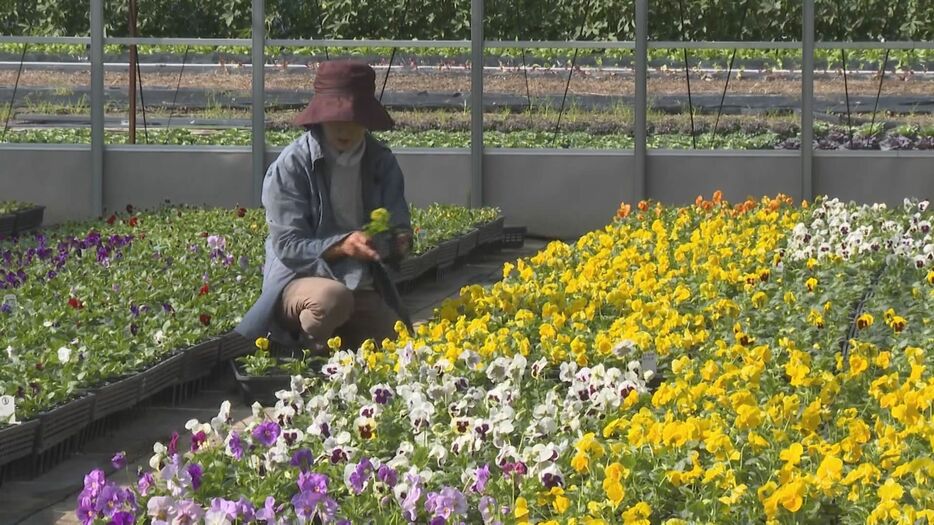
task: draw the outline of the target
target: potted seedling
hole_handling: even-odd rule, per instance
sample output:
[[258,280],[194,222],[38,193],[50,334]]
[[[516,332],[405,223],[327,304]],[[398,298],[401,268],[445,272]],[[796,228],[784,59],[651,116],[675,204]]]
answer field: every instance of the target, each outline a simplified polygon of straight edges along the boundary
[[364,234],[369,238],[380,257],[384,261],[390,259],[393,255],[394,250],[390,224],[390,213],[384,208],[376,208],[370,214],[370,222],[363,227]]

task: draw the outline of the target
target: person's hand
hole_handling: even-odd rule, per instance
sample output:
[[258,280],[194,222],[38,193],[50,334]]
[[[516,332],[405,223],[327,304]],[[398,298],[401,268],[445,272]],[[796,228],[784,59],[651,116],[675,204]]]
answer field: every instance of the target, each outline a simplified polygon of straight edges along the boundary
[[379,255],[372,245],[369,238],[362,231],[354,231],[341,242],[331,247],[325,254],[325,259],[335,259],[341,257],[349,257],[364,261],[377,261],[380,259]]
[[394,242],[395,240],[395,253],[401,258],[407,256],[410,252],[412,248],[412,233],[408,231],[403,231],[395,235]]

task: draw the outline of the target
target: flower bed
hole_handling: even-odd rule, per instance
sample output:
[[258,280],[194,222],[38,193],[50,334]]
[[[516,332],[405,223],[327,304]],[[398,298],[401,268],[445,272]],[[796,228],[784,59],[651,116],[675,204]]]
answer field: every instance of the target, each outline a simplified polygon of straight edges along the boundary
[[[265,230],[263,211],[242,208],[206,210],[185,207],[138,213],[129,206],[126,213],[114,214],[103,221],[72,224],[0,242],[0,335],[6,348],[0,374],[0,430],[59,408],[72,412],[77,399],[93,420],[126,409],[166,388],[208,376],[215,364],[252,351],[234,336],[219,337],[235,327],[238,317],[260,292]],[[429,217],[418,216],[414,225],[422,232],[435,231]],[[87,422],[78,421],[54,436],[67,438]]]
[[[178,451],[176,441],[155,445],[149,471],[122,489],[97,470],[89,475],[78,503],[79,517],[121,516],[148,520],[197,519],[250,523],[366,522],[397,523],[685,523],[700,522],[913,523],[934,519],[932,442],[934,386],[927,349],[934,340],[934,260],[927,203],[909,203],[898,209],[851,206],[828,200],[796,209],[783,197],[731,206],[717,197],[672,210],[646,202],[620,208],[616,222],[571,244],[555,242],[535,256],[504,267],[504,280],[488,289],[473,285],[440,308],[434,320],[393,343],[334,352],[315,380],[294,376],[273,407],[254,406],[254,419],[232,427],[227,406],[210,423],[190,422],[193,449]],[[648,388],[653,375],[639,364],[648,353],[658,355],[660,385]]]

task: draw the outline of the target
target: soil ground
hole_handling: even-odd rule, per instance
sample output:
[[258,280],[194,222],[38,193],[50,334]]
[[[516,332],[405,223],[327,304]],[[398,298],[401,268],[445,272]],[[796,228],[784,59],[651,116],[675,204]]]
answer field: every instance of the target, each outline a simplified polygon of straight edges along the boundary
[[[191,69],[184,71],[179,82],[179,72],[143,71],[144,86],[201,88],[207,90],[248,92],[251,88],[251,76],[246,68],[230,67],[209,70]],[[392,70],[386,85],[388,91],[403,92],[467,93],[470,89],[469,71],[416,71],[403,68]],[[784,73],[745,73],[733,71],[728,93],[795,96],[800,95],[800,76]],[[591,70],[574,72],[568,90],[569,94],[586,95],[634,95],[633,74]],[[20,87],[50,87],[65,89],[88,85],[90,72],[24,69],[20,81]],[[882,94],[915,95],[928,100],[934,92],[934,76],[887,72],[882,87]],[[310,91],[315,74],[311,69],[295,70],[268,69],[266,73],[266,89]],[[649,95],[679,95],[687,92],[683,70],[654,70],[649,73],[648,89]],[[528,92],[533,96],[551,95],[564,93],[568,71],[540,71],[528,73]],[[505,71],[485,74],[484,87],[486,92],[526,95],[526,76],[521,72]],[[717,73],[691,72],[691,88],[694,93],[721,93],[727,75],[725,71]],[[814,95],[837,95],[845,92],[842,71],[815,74]],[[846,78],[850,94],[875,95],[879,86],[878,75],[850,75]],[[106,71],[105,86],[109,88],[125,87],[129,82],[126,72]],[[14,86],[17,70],[0,70],[0,86]],[[382,78],[377,79],[378,90],[382,84]]]

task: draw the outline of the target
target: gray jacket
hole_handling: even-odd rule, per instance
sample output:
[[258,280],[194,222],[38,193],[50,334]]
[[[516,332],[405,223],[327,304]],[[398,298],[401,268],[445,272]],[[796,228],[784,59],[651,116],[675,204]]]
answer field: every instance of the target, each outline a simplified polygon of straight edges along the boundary
[[[266,256],[261,296],[245,315],[235,331],[251,340],[269,334],[273,340],[293,344],[298,343],[277,320],[276,312],[283,288],[295,278],[306,276],[325,277],[342,281],[354,287],[359,281],[367,264],[375,286],[387,303],[407,325],[411,324],[398,293],[383,264],[364,262],[349,258],[328,262],[321,256],[324,252],[347,237],[351,232],[339,230],[336,226],[330,200],[329,182],[322,165],[325,160],[321,145],[322,134],[319,127],[313,127],[285,148],[268,169],[264,179],[262,196],[269,232],[265,245]],[[403,174],[391,150],[367,133],[365,151],[361,164],[363,201],[366,218],[373,209],[382,207],[390,211],[392,228],[411,230],[409,207],[404,196]]]

